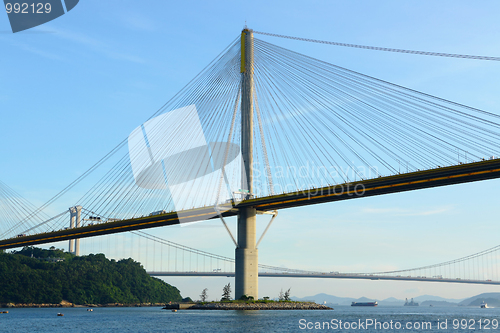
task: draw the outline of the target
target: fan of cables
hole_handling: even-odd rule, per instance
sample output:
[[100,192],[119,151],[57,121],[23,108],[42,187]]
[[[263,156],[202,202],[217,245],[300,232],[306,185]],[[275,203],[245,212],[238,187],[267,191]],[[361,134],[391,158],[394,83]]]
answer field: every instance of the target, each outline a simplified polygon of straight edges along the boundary
[[[459,104],[355,72],[254,38],[254,83],[253,196],[259,197],[340,183],[476,161],[500,154],[500,117],[496,114]],[[76,202],[65,202],[64,207],[82,205],[83,221],[105,221],[149,215],[154,212],[175,211],[218,204],[233,198],[244,176],[236,147],[241,146],[241,103],[240,42],[236,38],[229,46],[167,103],[114,149],[87,172],[23,221],[22,226],[34,233],[68,226],[67,215],[52,219],[47,224],[40,214],[47,205],[63,201],[65,194],[110,160],[114,166],[101,172],[99,181],[86,185],[87,189]]]

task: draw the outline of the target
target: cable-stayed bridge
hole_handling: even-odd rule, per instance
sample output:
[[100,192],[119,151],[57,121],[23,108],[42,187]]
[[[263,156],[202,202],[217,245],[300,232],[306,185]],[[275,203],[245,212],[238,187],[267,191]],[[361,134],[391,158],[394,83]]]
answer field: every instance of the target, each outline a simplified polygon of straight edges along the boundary
[[[236,246],[236,295],[258,295],[258,241],[255,232],[255,214],[272,214],[271,223],[280,209],[492,179],[500,177],[500,127],[498,115],[409,89],[287,50],[254,37],[251,30],[245,29],[239,37],[156,113],[83,175],[40,208],[14,214],[14,219],[1,229],[0,250],[40,244],[213,219],[219,219],[226,226],[225,218],[238,216],[238,236],[230,235]],[[44,209],[64,199],[64,195],[102,165],[110,162],[114,163],[95,184],[91,185],[72,209],[50,218],[43,215]],[[488,279],[467,279],[471,281],[493,282]],[[354,279],[362,275],[351,274]]]
[[[244,200],[234,207],[230,204],[220,205],[225,211],[220,214],[224,217],[237,216],[240,207],[254,206],[260,211],[269,211],[307,205],[401,192],[496,178],[500,177],[500,158],[428,170],[358,181],[326,187],[308,189],[276,195]],[[5,249],[65,240],[90,237],[156,227],[174,225],[182,223],[202,221],[209,219],[218,219],[219,215],[212,205],[198,208],[171,212],[164,212],[154,215],[122,220],[110,218],[92,217],[86,220],[91,222],[76,228],[64,228],[60,230],[1,240],[0,247]],[[87,216],[95,215],[89,210],[85,210]],[[63,212],[64,216],[69,215]]]

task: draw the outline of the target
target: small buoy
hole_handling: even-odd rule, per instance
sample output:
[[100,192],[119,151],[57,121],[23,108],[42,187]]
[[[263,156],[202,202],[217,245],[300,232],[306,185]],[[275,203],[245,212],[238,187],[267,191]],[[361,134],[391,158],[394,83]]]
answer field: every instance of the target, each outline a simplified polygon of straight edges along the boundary
[[62,313],[57,313],[57,316],[64,316],[64,314]]
[[172,309],[172,312],[177,312],[177,309]]

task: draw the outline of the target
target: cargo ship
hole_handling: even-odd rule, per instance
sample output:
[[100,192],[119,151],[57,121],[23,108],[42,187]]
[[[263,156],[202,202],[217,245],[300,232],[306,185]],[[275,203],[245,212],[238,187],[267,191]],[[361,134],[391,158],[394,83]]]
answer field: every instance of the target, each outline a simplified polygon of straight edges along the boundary
[[378,306],[378,303],[376,302],[352,302],[351,306],[369,306],[373,307]]
[[407,298],[406,298],[404,306],[419,306],[419,303],[418,302],[414,302],[413,299],[413,297],[409,303]]

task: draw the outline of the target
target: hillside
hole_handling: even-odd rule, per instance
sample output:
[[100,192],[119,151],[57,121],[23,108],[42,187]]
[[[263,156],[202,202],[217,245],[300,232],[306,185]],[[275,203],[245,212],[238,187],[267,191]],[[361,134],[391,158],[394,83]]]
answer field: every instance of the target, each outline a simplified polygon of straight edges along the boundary
[[478,295],[477,295],[470,298],[466,299],[459,303],[460,305],[465,306],[478,306],[484,301],[490,306],[496,307],[500,307],[500,293],[483,293]]
[[138,303],[163,303],[171,301],[181,301],[181,296],[178,289],[157,278],[150,277],[139,263],[129,259],[124,259],[119,261],[109,260],[102,254],[75,257],[77,256],[56,249],[46,250],[32,247],[28,247],[14,253],[0,253],[0,303],[33,303],[37,304],[48,303],[56,304],[63,300],[77,304],[96,304],[119,303],[129,304]]
[[425,306],[444,307],[455,307],[460,306],[456,303],[455,303],[444,301],[434,301],[428,300],[420,303],[420,306]]

